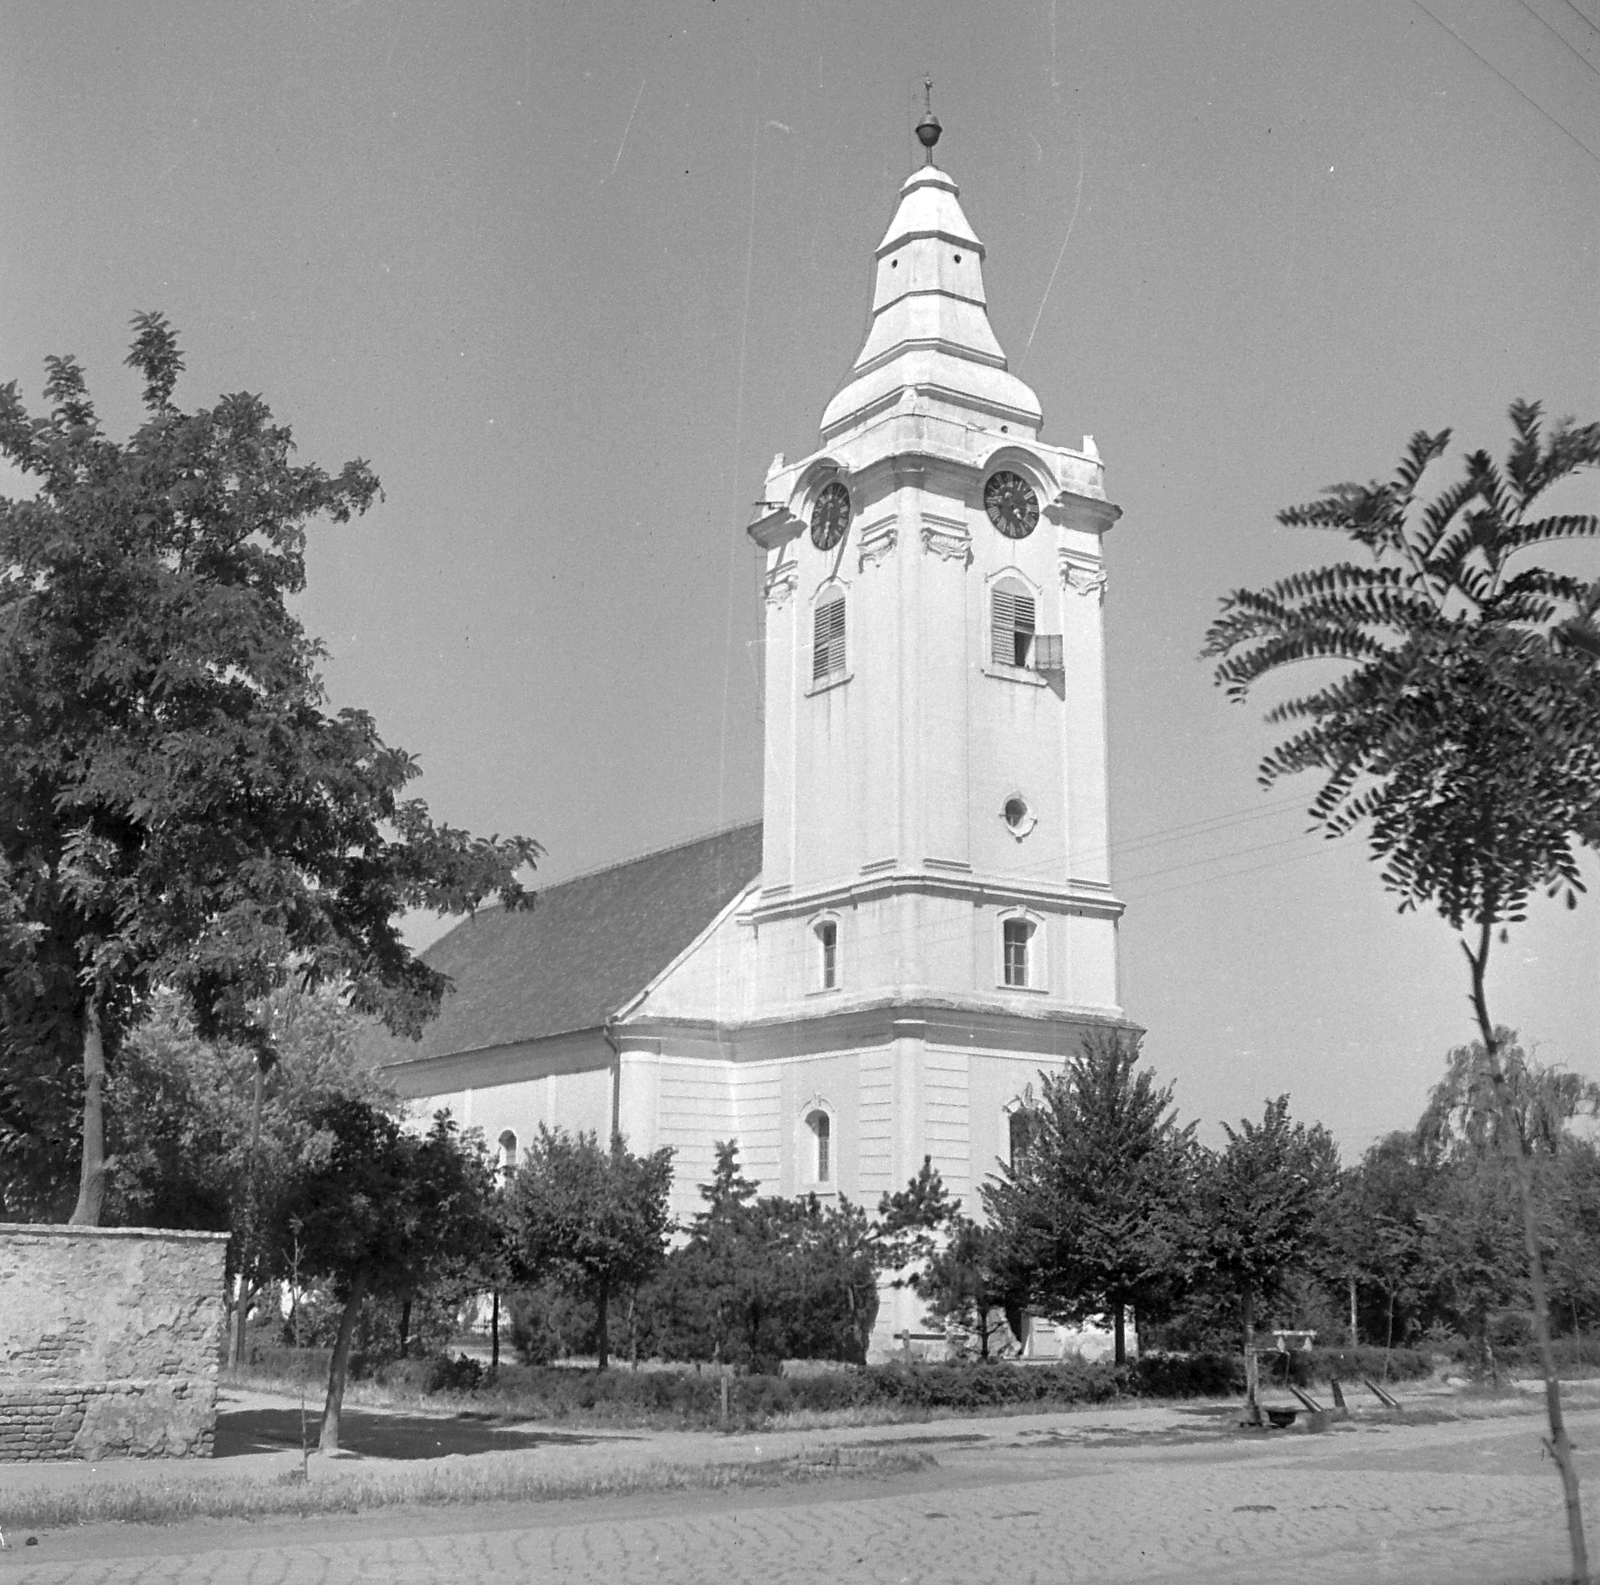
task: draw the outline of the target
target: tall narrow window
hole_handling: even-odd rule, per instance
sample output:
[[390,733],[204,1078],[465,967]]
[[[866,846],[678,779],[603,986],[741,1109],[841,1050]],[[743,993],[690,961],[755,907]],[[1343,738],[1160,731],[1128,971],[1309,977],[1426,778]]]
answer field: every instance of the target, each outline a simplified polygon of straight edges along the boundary
[[1035,605],[1032,596],[1015,585],[1008,584],[995,587],[991,596],[992,659],[994,664],[1022,668],[1031,665],[1035,631]]
[[809,1114],[806,1121],[812,1136],[814,1181],[819,1184],[825,1184],[831,1181],[831,1120],[827,1112],[817,1109]]
[[820,683],[843,674],[845,670],[845,598],[841,592],[827,596],[815,609],[814,623],[813,682]]
[[500,1149],[500,1164],[503,1175],[509,1178],[515,1173],[518,1157],[518,1140],[514,1131],[507,1129],[500,1134],[498,1141]]
[[1008,987],[1027,987],[1030,982],[1030,943],[1034,927],[1028,920],[1008,919],[1003,922],[1003,982]]
[[1026,1159],[1030,1147],[1032,1130],[1031,1117],[1025,1106],[1019,1105],[1008,1115],[1008,1136],[1009,1164],[1014,1171],[1020,1169]]
[[837,923],[832,920],[823,920],[815,927],[819,950],[820,982],[822,990],[836,989],[838,981],[837,968]]

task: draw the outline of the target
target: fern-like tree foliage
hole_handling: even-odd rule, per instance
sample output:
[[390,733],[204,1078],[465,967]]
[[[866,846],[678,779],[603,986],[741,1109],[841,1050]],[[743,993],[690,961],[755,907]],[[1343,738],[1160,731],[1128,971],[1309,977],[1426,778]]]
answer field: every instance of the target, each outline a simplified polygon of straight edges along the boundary
[[1328,836],[1365,828],[1385,886],[1399,895],[1401,911],[1432,906],[1460,935],[1470,967],[1473,1006],[1497,1103],[1506,1114],[1504,1149],[1517,1167],[1554,1454],[1564,1482],[1575,1578],[1588,1578],[1577,1479],[1562,1418],[1545,1302],[1537,1207],[1485,988],[1490,948],[1541,891],[1577,906],[1582,849],[1600,847],[1600,583],[1531,562],[1530,553],[1560,542],[1596,539],[1600,517],[1542,509],[1550,487],[1600,463],[1600,425],[1563,420],[1547,430],[1540,404],[1518,401],[1509,410],[1514,437],[1503,466],[1481,449],[1466,456],[1463,475],[1426,502],[1420,492],[1424,473],[1448,448],[1451,432],[1417,432],[1391,481],[1332,486],[1320,499],[1279,513],[1282,525],[1342,533],[1364,557],[1298,573],[1259,591],[1237,590],[1225,597],[1204,649],[1229,697],[1243,702],[1257,683],[1298,662],[1334,663],[1336,676],[1271,708],[1267,721],[1291,730],[1259,766],[1263,787],[1301,771],[1321,775],[1309,816]]

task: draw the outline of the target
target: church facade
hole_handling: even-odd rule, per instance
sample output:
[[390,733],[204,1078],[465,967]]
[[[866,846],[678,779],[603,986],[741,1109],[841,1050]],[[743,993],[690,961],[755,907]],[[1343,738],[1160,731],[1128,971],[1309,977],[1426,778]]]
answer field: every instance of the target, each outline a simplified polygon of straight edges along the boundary
[[[546,889],[526,915],[489,910],[453,930],[426,954],[458,987],[420,1046],[395,1047],[388,1072],[406,1095],[481,1128],[509,1159],[540,1124],[623,1133],[631,1149],[676,1148],[676,1212],[693,1215],[719,1140],[737,1139],[745,1170],[767,1193],[845,1195],[870,1207],[931,1158],[969,1213],[981,1213],[977,1186],[1012,1147],[1012,1115],[1040,1069],[1060,1066],[1091,1026],[1124,1026],[1116,978],[1117,901],[1108,874],[1103,537],[1118,519],[1091,436],[1076,450],[1042,442],[1039,400],[1008,368],[987,316],[981,244],[930,147],[875,252],[871,327],[850,376],[823,413],[819,449],[795,462],[774,458],[748,532],[765,557],[764,819]],[[874,1346],[879,1353],[922,1325],[914,1295],[885,1291]]]

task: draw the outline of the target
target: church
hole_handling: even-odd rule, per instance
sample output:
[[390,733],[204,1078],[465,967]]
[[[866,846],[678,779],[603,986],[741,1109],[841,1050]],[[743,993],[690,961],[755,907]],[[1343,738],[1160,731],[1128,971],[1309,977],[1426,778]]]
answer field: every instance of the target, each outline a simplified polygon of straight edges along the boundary
[[[388,1076],[420,1109],[447,1106],[512,1161],[540,1124],[623,1135],[633,1151],[675,1147],[674,1212],[691,1217],[720,1140],[737,1139],[744,1169],[767,1193],[844,1195],[871,1208],[930,1158],[969,1214],[982,1214],[977,1187],[1016,1142],[1011,1116],[1040,1069],[1060,1066],[1090,1026],[1129,1027],[1117,1002],[1116,932],[1122,906],[1109,886],[1102,540],[1118,518],[1092,436],[1078,450],[1042,442],[1039,399],[1009,368],[986,314],[983,246],[962,210],[956,181],[933,161],[939,126],[931,115],[918,127],[927,162],[906,180],[874,258],[870,330],[849,375],[823,412],[819,448],[795,462],[776,456],[746,531],[764,556],[764,818],[543,889],[532,912],[481,911],[425,954],[457,987],[421,1040],[389,1049]],[[877,1357],[921,1330],[921,1304],[907,1291],[885,1290],[872,1349]]]

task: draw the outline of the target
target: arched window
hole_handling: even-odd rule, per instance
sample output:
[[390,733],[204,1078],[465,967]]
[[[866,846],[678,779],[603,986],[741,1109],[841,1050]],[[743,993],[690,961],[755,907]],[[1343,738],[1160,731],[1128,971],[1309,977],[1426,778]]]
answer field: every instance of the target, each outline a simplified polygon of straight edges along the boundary
[[811,1136],[813,1180],[818,1185],[831,1182],[831,1120],[828,1113],[819,1108],[811,1111],[806,1118],[806,1124]]
[[834,591],[824,595],[816,606],[814,616],[813,683],[821,683],[844,675],[846,662],[845,637],[845,598],[842,591]]
[[1009,1164],[1014,1172],[1022,1166],[1029,1152],[1032,1136],[1032,1118],[1027,1108],[1019,1104],[1008,1114],[1008,1142]]
[[501,1171],[508,1179],[515,1172],[518,1158],[518,1143],[517,1136],[513,1130],[507,1129],[500,1134],[498,1139]]
[[1031,984],[1030,973],[1031,943],[1035,927],[1031,921],[1017,918],[1003,920],[1002,931],[1003,971],[1003,984],[1008,987],[1025,988]]
[[1033,597],[1018,580],[1006,579],[991,590],[991,612],[992,658],[993,664],[1026,669],[1032,664],[1035,633],[1035,603]]
[[819,984],[822,990],[836,989],[838,985],[838,925],[834,919],[824,919],[815,924],[814,931],[818,945]]

